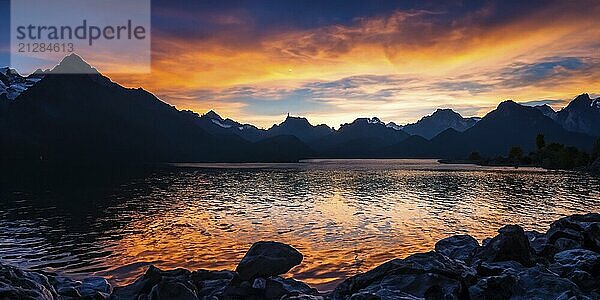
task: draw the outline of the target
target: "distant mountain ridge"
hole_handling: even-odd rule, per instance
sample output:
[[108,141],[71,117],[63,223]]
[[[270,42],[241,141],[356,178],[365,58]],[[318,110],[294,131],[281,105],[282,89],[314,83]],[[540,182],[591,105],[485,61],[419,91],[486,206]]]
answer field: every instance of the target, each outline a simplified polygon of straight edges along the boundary
[[442,132],[450,128],[460,132],[462,132],[470,128],[477,123],[481,119],[476,117],[466,118],[463,117],[459,114],[450,109],[437,109],[432,115],[424,117],[417,122],[412,124],[405,125],[401,129],[412,135],[418,135],[430,139]]
[[[296,161],[300,159],[321,157],[338,158],[418,157],[463,158],[473,151],[490,156],[506,154],[511,146],[520,146],[526,151],[533,151],[537,133],[544,133],[548,142],[558,142],[588,150],[596,137],[600,136],[600,99],[591,99],[588,94],[582,94],[557,113],[549,106],[528,107],[511,101],[504,101],[495,109],[482,118],[465,118],[450,109],[440,109],[414,123],[403,126],[391,122],[386,124],[376,117],[360,118],[342,125],[336,130],[326,125],[313,125],[305,118],[288,115],[283,122],[266,129],[224,118],[212,110],[202,115],[191,111],[180,111],[140,88],[130,89],[120,86],[98,72],[78,56],[72,55],[67,57],[52,70],[23,77],[7,69],[0,69],[0,116],[0,141],[2,160],[57,161],[116,161],[165,162],[214,161]],[[70,70],[85,71],[84,74],[63,74]],[[9,88],[19,93],[7,97]]]

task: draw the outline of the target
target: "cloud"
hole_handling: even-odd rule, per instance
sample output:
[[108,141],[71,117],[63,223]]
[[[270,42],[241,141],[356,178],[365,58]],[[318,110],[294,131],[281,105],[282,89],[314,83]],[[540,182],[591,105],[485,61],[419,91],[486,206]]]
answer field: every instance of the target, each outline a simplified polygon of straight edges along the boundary
[[318,13],[305,15],[306,22],[300,19],[285,21],[286,7],[278,7],[277,13],[237,8],[227,4],[225,9],[178,9],[164,10],[153,33],[153,74],[138,77],[114,76],[115,80],[130,85],[143,86],[177,107],[201,111],[217,107],[227,115],[245,122],[257,122],[264,126],[270,125],[287,112],[306,114],[310,118],[334,126],[358,116],[376,115],[401,123],[412,122],[440,107],[454,108],[467,116],[484,114],[505,99],[569,99],[583,92],[593,93],[600,79],[600,59],[598,55],[600,30],[595,24],[595,17],[600,11],[600,5],[596,0],[531,2],[491,1],[484,4],[462,3],[420,3],[413,7],[376,11],[360,16],[360,8],[344,15],[329,16],[327,11],[321,12],[325,20],[320,23]]

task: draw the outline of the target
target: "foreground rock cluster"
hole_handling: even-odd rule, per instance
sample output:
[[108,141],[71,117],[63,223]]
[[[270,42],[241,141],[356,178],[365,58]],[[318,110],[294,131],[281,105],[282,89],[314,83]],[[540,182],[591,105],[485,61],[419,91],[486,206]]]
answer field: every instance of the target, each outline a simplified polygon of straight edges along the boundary
[[591,213],[584,215],[574,215],[554,221],[547,232],[524,231],[519,225],[508,225],[498,230],[499,235],[484,240],[481,244],[469,235],[456,235],[437,241],[434,251],[411,255],[404,259],[394,259],[371,270],[346,279],[331,292],[323,294],[303,283],[293,279],[280,277],[302,261],[302,254],[290,246],[276,242],[258,242],[252,246],[234,271],[190,271],[183,269],[164,271],[152,266],[132,284],[112,289],[105,279],[97,277],[76,281],[54,274],[24,271],[13,267],[0,264],[0,299],[208,299],[265,299],[312,300],[433,299],[600,299],[600,214]]

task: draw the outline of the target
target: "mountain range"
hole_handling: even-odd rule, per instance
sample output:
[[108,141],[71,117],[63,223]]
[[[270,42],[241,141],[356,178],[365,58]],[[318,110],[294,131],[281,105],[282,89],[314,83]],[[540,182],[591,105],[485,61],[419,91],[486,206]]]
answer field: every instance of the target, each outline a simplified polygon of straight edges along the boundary
[[[288,115],[283,122],[266,129],[224,118],[212,110],[202,115],[189,111],[180,111],[141,88],[135,89],[125,88],[99,73],[77,55],[73,54],[62,60],[53,70],[39,71],[25,78],[9,68],[0,68],[0,153],[2,161],[111,162],[174,162],[215,161],[232,162],[269,161],[296,161],[300,159],[321,157],[338,158],[416,157],[463,158],[475,150],[486,156],[504,155],[511,146],[521,146],[525,152],[535,150],[535,136],[541,132],[549,142],[559,142],[588,151],[600,134],[600,99],[591,99],[588,94],[579,95],[563,109],[557,112],[547,105],[531,107],[507,100],[482,118],[465,118],[450,109],[440,109],[412,124],[400,125],[391,122],[386,124],[376,117],[359,118],[350,123],[342,124],[337,130],[326,125],[313,125],[305,118]],[[82,71],[86,74],[64,74],[67,69]]]

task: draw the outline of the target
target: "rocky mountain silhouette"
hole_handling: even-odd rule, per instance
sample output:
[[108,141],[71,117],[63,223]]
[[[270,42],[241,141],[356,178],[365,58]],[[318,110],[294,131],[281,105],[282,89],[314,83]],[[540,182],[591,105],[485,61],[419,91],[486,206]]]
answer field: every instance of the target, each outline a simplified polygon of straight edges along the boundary
[[[525,152],[534,151],[536,134],[544,134],[547,142],[557,142],[589,151],[593,142],[600,134],[600,99],[592,100],[587,93],[580,95],[565,108],[557,112],[548,106],[530,107],[506,100],[483,118],[465,118],[450,109],[440,109],[413,124],[402,126],[391,122],[386,124],[377,118],[359,118],[350,123],[343,124],[336,130],[326,125],[312,125],[306,118],[289,116],[281,123],[266,129],[224,118],[212,110],[202,115],[191,111],[180,111],[141,88],[125,88],[105,77],[78,56],[73,54],[65,58],[53,69],[24,77],[7,68],[0,69],[0,139],[2,161],[47,161],[80,163],[105,162],[205,162],[295,161],[306,158],[327,157],[353,158],[412,157],[463,158],[475,150],[486,156],[505,155],[511,146],[521,146]],[[71,74],[81,70],[84,74]]]
[[431,115],[424,117],[415,123],[406,125],[402,127],[402,130],[412,135],[418,135],[428,139],[430,139],[442,132],[450,128],[460,132],[464,131],[476,124],[480,118],[464,118],[458,113],[450,109],[438,109]]
[[556,121],[565,129],[570,131],[583,133],[596,136],[600,136],[600,98],[593,99],[592,100],[588,94],[582,94],[577,97],[564,108],[556,113]]

